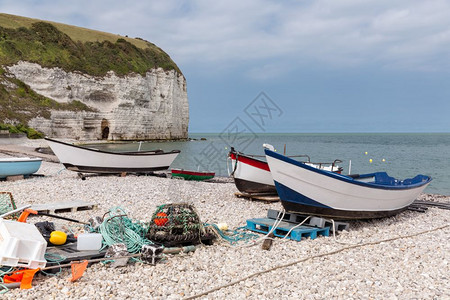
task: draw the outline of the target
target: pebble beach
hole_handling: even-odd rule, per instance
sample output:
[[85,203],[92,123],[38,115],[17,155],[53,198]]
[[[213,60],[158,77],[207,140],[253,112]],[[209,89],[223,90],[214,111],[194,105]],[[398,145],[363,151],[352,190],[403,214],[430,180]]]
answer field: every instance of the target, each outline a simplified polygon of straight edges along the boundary
[[[76,282],[69,282],[71,268],[66,268],[55,276],[37,274],[33,282],[33,288],[27,290],[13,289],[2,295],[1,299],[450,299],[450,211],[431,207],[425,212],[405,211],[393,217],[367,221],[351,221],[348,230],[341,231],[335,236],[320,236],[315,239],[304,239],[299,242],[276,237],[270,250],[261,250],[261,243],[254,244],[242,242],[234,246],[217,238],[211,246],[202,245],[193,252],[166,256],[165,260],[153,266],[139,262],[116,268],[108,264],[96,263],[89,266],[83,276]],[[41,156],[44,160],[38,173],[45,176],[13,181],[0,181],[0,191],[11,192],[18,207],[30,204],[41,204],[76,201],[96,203],[95,209],[61,214],[63,216],[87,222],[89,218],[103,215],[113,207],[122,207],[132,219],[149,221],[156,208],[163,204],[185,202],[192,204],[196,209],[203,223],[226,223],[231,230],[245,225],[247,219],[266,217],[268,209],[282,210],[281,202],[267,203],[237,198],[234,194],[237,190],[233,182],[227,178],[210,182],[192,182],[152,176],[87,176],[84,181],[74,172],[66,170],[53,156],[32,152],[37,147],[47,147],[46,142],[41,140],[12,145],[0,144],[0,157],[17,156]],[[450,196],[423,193],[418,200],[436,201],[450,203]],[[76,226],[72,223],[40,216],[33,216],[28,218],[28,224],[46,220]]]

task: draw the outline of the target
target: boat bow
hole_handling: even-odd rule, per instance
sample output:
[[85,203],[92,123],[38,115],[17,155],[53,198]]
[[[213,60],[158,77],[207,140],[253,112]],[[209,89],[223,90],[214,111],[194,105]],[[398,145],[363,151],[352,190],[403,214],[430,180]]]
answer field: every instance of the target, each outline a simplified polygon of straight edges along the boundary
[[319,215],[339,218],[354,219],[381,217],[395,214],[409,206],[431,181],[431,176],[419,175],[411,179],[399,180],[391,177],[384,172],[379,172],[361,175],[355,178],[348,176],[319,169],[269,150],[265,149],[267,159],[278,194],[283,205],[289,211]]

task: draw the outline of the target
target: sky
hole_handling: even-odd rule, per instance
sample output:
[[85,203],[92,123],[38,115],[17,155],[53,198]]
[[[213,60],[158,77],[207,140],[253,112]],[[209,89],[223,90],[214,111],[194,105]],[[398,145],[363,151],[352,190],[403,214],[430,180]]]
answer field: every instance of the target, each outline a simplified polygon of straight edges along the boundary
[[79,0],[75,1],[49,0],[0,0],[0,12],[69,24],[132,37],[139,37],[154,43],[170,55],[186,77],[190,112],[189,131],[193,133],[222,132],[233,127],[245,132],[450,132],[450,2],[435,0],[365,0],[337,0],[295,1],[241,0],[215,1],[197,0],[133,1]]

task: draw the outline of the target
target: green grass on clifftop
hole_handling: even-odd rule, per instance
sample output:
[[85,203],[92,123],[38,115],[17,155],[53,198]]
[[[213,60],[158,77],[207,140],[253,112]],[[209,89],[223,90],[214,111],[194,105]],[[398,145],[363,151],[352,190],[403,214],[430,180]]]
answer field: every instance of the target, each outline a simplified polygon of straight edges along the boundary
[[59,23],[45,21],[0,13],[0,129],[7,129],[11,132],[26,132],[28,136],[39,137],[39,133],[27,127],[29,120],[38,117],[49,119],[53,110],[84,111],[95,111],[80,101],[73,101],[69,103],[60,103],[36,93],[26,84],[7,73],[5,66],[12,65],[20,61],[34,62],[44,67],[58,67],[68,72],[80,72],[94,76],[103,76],[109,71],[113,71],[119,76],[135,73],[143,75],[151,69],[160,67],[165,70],[176,70],[178,74],[182,74],[178,67],[165,52],[153,44],[140,38],[130,38],[117,35]]
[[161,67],[165,70],[175,70],[181,75],[181,71],[166,53],[153,44],[141,39],[133,39],[116,35],[63,24],[47,22],[16,16],[0,14],[0,65],[12,65],[21,60],[37,63],[45,67],[59,67],[69,72],[76,71],[95,76],[103,76],[109,71],[113,71],[118,75],[125,75],[133,72],[143,74],[153,68]]

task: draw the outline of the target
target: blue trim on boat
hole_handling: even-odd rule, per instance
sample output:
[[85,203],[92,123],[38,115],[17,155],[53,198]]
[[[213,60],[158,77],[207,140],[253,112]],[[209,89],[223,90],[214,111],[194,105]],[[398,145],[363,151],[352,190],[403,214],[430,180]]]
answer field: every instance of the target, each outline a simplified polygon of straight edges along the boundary
[[401,181],[389,176],[386,172],[379,172],[359,175],[359,178],[375,177],[375,182],[361,182],[352,177],[336,173],[323,170],[309,166],[303,163],[270,150],[265,149],[265,154],[271,157],[302,168],[331,178],[349,183],[371,188],[391,190],[403,189],[410,189],[419,187],[429,183],[433,179],[429,176],[419,174],[413,178],[406,179]]
[[281,200],[291,202],[297,204],[301,204],[305,205],[318,207],[323,208],[332,208],[332,207],[325,205],[310,198],[292,189],[276,181],[274,181],[277,192]]

